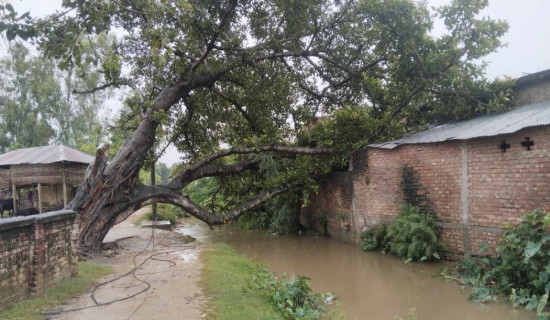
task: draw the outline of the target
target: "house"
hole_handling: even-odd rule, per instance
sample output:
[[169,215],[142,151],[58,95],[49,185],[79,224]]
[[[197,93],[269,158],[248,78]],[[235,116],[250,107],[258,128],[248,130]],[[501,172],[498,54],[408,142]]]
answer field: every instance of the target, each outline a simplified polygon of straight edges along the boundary
[[360,233],[376,224],[390,222],[397,216],[400,204],[403,200],[402,182],[405,166],[415,172],[423,196],[430,201],[436,214],[441,238],[449,249],[448,258],[457,258],[467,253],[480,254],[479,247],[484,242],[495,248],[507,224],[517,224],[525,213],[539,207],[550,209],[550,69],[517,79],[515,93],[519,106],[511,111],[486,115],[465,121],[446,123],[398,140],[375,144],[355,152],[348,172],[334,172],[324,177],[318,194],[311,197],[311,205],[303,210],[301,220],[304,225],[327,231],[330,236],[358,244]]
[[77,150],[61,145],[52,145],[48,146],[19,149],[0,155],[0,192],[0,197],[4,199],[13,198],[16,211],[32,207],[38,209],[40,213],[57,210],[65,206],[74,197],[77,187],[84,179],[87,167],[93,161],[94,157]]

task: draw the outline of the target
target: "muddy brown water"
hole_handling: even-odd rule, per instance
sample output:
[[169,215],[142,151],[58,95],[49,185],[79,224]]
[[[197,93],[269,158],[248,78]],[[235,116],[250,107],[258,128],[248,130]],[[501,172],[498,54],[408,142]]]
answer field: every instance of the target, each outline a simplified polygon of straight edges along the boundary
[[334,292],[341,304],[346,319],[387,320],[400,316],[405,319],[409,309],[416,308],[419,320],[501,320],[505,319],[518,320],[532,320],[537,319],[534,314],[523,309],[514,309],[510,304],[503,302],[499,303],[477,304],[468,301],[468,290],[453,282],[448,282],[438,275],[440,270],[446,266],[442,263],[430,264],[405,264],[399,259],[393,256],[375,252],[362,252],[356,246],[322,236],[293,235],[287,236],[273,236],[257,230],[244,230],[230,226],[216,227],[211,231],[203,222],[180,228],[179,232],[193,236],[200,242],[209,243],[225,242],[250,258],[263,263],[273,272],[280,275],[286,272],[289,278],[302,274],[310,278],[311,287],[318,292]]

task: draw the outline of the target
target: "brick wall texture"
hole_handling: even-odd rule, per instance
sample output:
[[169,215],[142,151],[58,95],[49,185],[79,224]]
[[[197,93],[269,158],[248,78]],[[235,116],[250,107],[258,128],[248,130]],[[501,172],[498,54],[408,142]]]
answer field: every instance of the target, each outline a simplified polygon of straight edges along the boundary
[[76,276],[78,271],[77,266],[78,262],[77,253],[77,227],[75,223],[75,213],[71,211],[61,211],[26,217],[20,217],[0,220],[0,308],[4,308],[27,296],[39,296],[43,290],[62,278],[70,276]]
[[[446,258],[455,258],[467,253],[478,254],[481,243],[487,243],[494,249],[506,225],[519,223],[522,215],[538,207],[550,209],[550,126],[522,130],[513,134],[467,140],[436,143],[403,145],[393,149],[370,148],[358,151],[353,158],[351,172],[333,173],[327,175],[321,184],[318,194],[311,196],[311,205],[302,211],[302,223],[326,232],[332,237],[357,244],[361,232],[378,223],[390,222],[397,216],[403,197],[400,185],[404,166],[409,166],[417,172],[419,181],[434,206],[441,237],[449,248]],[[529,150],[521,144],[527,137],[535,143]],[[504,141],[511,146],[504,153],[500,146]]]

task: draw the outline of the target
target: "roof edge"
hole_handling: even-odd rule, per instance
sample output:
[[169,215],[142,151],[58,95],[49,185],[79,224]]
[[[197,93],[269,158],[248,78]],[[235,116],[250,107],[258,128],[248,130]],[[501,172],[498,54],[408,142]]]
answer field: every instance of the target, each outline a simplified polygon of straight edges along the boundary
[[538,82],[546,80],[550,80],[550,69],[546,69],[548,70],[545,70],[533,73],[520,77],[516,79],[516,86],[519,87],[525,86],[535,82]]

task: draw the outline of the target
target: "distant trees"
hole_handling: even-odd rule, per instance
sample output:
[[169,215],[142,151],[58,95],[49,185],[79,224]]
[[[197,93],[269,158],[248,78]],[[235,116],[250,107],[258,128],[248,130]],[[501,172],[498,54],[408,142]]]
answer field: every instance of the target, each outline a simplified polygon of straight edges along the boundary
[[[19,42],[13,42],[8,48],[6,56],[0,58],[0,128],[0,154],[14,148],[40,146],[55,142],[75,148],[80,148],[93,154],[101,140],[106,134],[104,124],[100,115],[105,112],[104,103],[110,93],[105,91],[86,95],[74,93],[77,88],[86,88],[96,86],[103,76],[93,68],[93,64],[83,64],[79,67],[72,66],[61,70],[54,59],[33,55],[25,45]],[[95,50],[100,50],[109,46],[109,38],[104,35],[86,39],[83,47],[89,56]]]

